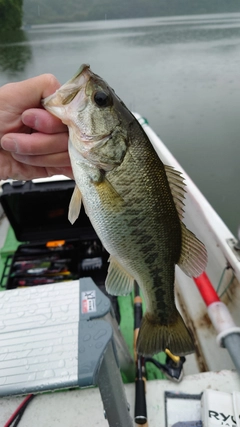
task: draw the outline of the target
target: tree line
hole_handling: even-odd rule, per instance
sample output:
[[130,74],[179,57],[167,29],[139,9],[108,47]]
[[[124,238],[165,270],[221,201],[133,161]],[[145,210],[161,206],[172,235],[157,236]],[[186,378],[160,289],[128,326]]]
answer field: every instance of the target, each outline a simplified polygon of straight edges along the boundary
[[16,30],[20,28],[22,24],[23,6],[23,0],[0,0],[0,32],[7,31]]
[[216,13],[227,12],[240,12],[240,0],[148,0],[57,0],[24,0],[24,22],[27,24],[38,24],[60,22],[65,22],[91,20],[114,19],[130,18],[154,16],[168,16],[194,14]]
[[157,16],[167,16],[210,13],[233,12],[240,12],[240,2],[236,0],[142,0],[0,0],[0,31],[19,29],[22,25],[22,21],[25,25],[66,22],[93,20],[131,18]]

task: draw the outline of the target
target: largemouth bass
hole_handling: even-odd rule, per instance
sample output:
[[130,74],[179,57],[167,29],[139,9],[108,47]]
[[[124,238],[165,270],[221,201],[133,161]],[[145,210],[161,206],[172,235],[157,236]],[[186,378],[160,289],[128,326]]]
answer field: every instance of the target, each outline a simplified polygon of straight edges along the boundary
[[140,329],[137,343],[138,353],[145,355],[150,355],[168,348],[173,354],[182,355],[195,351],[192,337],[175,305],[174,296],[175,263],[188,275],[197,277],[206,267],[207,255],[205,247],[182,222],[185,189],[181,174],[169,166],[164,166],[139,123],[107,83],[91,71],[89,65],[83,65],[72,79],[43,101],[44,108],[61,119],[69,128],[69,153],[76,185],[69,207],[69,219],[73,223],[80,213],[81,200],[94,228],[110,256],[110,261],[106,283],[106,288],[109,293],[115,295],[124,295],[131,292],[135,281],[139,284],[146,302],[146,310]]

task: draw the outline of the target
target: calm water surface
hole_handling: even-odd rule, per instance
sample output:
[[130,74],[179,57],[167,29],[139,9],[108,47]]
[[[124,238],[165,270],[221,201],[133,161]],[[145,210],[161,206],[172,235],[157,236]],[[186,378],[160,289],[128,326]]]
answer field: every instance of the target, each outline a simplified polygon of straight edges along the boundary
[[223,14],[180,17],[106,21],[35,26],[27,30],[8,36],[0,41],[0,85],[34,76],[46,72],[54,73],[62,84],[71,77],[82,63],[89,63],[93,71],[100,75],[112,86],[128,107],[146,117],[150,124],[195,182],[235,235],[240,221],[240,43],[240,14]]

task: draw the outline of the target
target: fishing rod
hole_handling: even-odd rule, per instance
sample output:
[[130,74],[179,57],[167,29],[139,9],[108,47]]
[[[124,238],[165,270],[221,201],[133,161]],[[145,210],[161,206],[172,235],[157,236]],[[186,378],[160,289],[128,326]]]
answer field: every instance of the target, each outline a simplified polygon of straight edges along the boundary
[[136,366],[135,391],[135,405],[134,418],[136,425],[140,425],[146,427],[148,427],[147,416],[146,393],[146,388],[145,365],[145,361],[144,357],[138,354],[136,347],[137,339],[142,318],[142,299],[140,295],[140,290],[138,285],[136,281],[134,283],[134,358]]
[[240,361],[239,357],[240,351],[240,329],[235,323],[227,307],[221,300],[207,275],[204,271],[199,277],[193,279],[207,307],[208,314],[213,325],[217,333],[217,341],[219,345],[225,347],[228,351],[238,372],[240,376]]
[[135,407],[134,418],[136,425],[140,425],[144,427],[148,427],[147,416],[146,391],[146,370],[145,365],[150,362],[163,372],[168,379],[175,382],[181,382],[183,375],[183,365],[186,360],[184,356],[177,356],[171,353],[169,349],[165,349],[166,359],[164,365],[152,357],[144,357],[138,354],[136,344],[143,313],[142,304],[142,299],[140,293],[140,289],[136,281],[134,283],[134,358],[136,366],[135,391]]

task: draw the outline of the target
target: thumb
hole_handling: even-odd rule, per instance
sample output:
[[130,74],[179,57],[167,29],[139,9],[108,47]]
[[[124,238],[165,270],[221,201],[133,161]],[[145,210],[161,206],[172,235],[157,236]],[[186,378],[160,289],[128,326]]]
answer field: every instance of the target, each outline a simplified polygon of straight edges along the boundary
[[11,83],[5,85],[0,88],[0,108],[1,110],[1,104],[5,105],[5,109],[6,109],[13,114],[21,114],[27,109],[37,107],[41,107],[41,99],[46,97],[55,92],[60,86],[60,84],[54,75],[50,74],[42,74],[42,75],[25,80],[21,82]]

